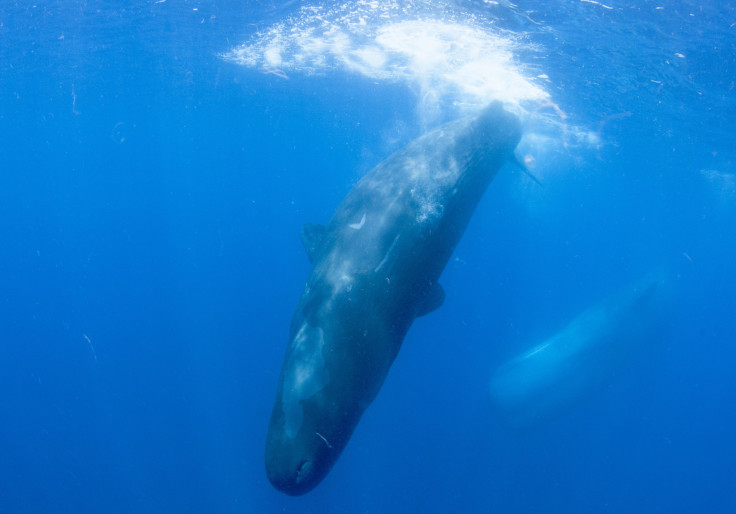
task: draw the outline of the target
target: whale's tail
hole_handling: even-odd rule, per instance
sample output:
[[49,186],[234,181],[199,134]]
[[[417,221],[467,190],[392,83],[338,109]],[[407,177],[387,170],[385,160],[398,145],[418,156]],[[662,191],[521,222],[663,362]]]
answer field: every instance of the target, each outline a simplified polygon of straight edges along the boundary
[[544,187],[543,183],[534,175],[524,163],[518,157],[515,152],[510,160],[510,161],[517,165],[521,170],[525,174],[542,188]]

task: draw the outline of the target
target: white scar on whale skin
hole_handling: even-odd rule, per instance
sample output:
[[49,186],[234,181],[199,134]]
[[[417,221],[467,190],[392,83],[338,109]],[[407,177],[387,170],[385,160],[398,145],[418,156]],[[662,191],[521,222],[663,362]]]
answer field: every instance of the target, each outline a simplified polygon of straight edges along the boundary
[[328,448],[332,449],[333,447],[323,435],[318,432],[315,432],[315,434],[321,438],[327,446]]
[[362,217],[360,222],[358,223],[349,224],[348,226],[353,229],[358,230],[362,228],[365,223],[366,219],[366,214],[364,213]]
[[378,265],[374,270],[374,272],[377,272],[384,266],[390,255],[396,246],[397,243],[400,237],[400,234],[397,234],[387,252],[381,261]]

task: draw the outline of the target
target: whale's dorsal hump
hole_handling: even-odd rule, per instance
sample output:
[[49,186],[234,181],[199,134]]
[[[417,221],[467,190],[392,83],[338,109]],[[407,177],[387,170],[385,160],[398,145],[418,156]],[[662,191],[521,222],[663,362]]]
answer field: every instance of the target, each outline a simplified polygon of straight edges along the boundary
[[310,261],[313,262],[316,255],[322,245],[326,231],[325,225],[307,223],[302,227],[301,234],[301,239]]
[[416,317],[423,316],[432,312],[437,309],[443,304],[445,297],[445,291],[439,283],[434,283],[429,289],[422,301],[418,305]]

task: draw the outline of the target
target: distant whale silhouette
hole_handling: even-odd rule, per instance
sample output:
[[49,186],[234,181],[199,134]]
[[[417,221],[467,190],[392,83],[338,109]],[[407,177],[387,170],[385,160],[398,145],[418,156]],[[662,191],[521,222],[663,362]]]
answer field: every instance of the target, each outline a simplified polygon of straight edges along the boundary
[[530,428],[563,413],[610,382],[618,371],[634,356],[643,352],[662,339],[669,306],[669,288],[663,274],[655,273],[624,288],[593,307],[580,314],[558,333],[499,367],[490,381],[490,394],[496,410],[503,422],[511,428]]
[[301,495],[311,490],[323,480],[343,450],[363,413],[378,393],[414,319],[441,306],[445,294],[437,281],[487,187],[503,164],[511,157],[520,137],[520,122],[498,103],[491,104],[478,115],[445,124],[408,144],[371,170],[345,197],[327,226],[305,225],[301,237],[313,265],[293,319],[266,442],[266,472],[273,486],[289,495]]

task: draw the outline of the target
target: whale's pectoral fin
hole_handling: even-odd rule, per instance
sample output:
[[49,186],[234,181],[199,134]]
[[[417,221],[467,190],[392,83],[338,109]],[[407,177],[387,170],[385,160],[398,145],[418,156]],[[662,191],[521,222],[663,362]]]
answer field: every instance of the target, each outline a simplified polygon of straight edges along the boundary
[[430,313],[437,309],[443,304],[445,297],[445,291],[439,283],[434,283],[430,288],[421,302],[419,303],[416,316],[419,317]]
[[301,234],[301,239],[311,263],[313,262],[316,254],[322,245],[326,231],[325,225],[307,223],[302,227]]

